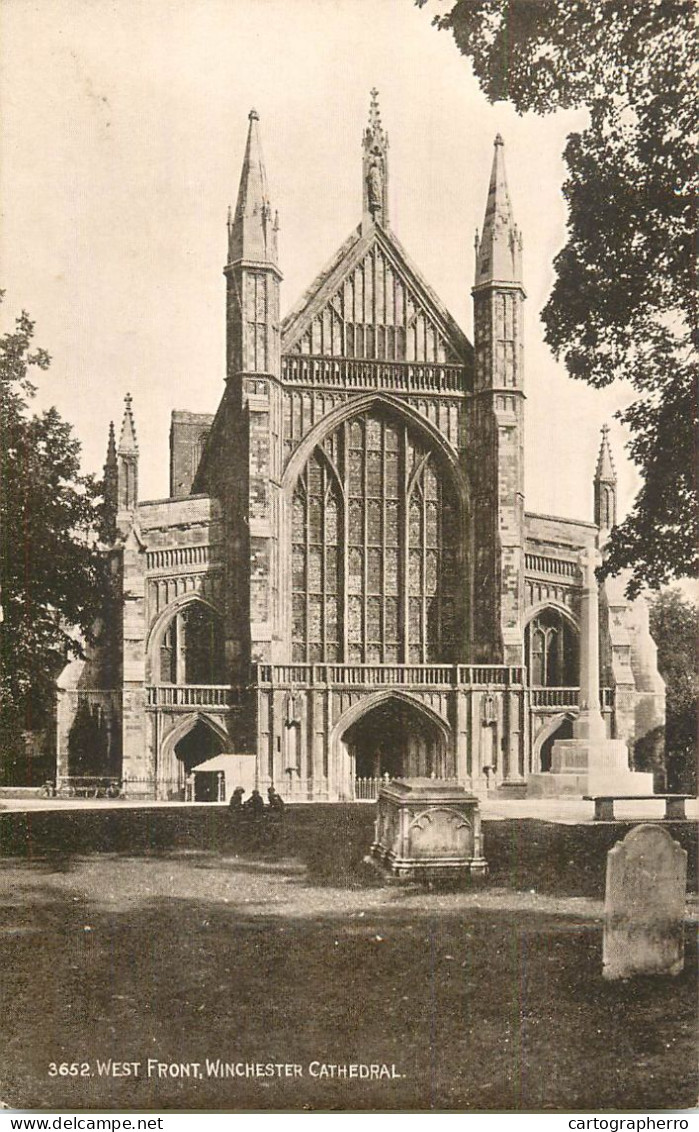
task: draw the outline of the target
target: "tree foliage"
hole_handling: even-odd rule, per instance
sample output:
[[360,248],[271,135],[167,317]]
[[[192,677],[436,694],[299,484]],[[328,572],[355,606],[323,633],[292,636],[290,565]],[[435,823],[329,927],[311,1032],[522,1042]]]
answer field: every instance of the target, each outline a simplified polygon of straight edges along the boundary
[[697,115],[694,79],[699,44],[693,0],[449,0],[449,10],[434,17],[438,27],[450,29],[490,101],[509,100],[519,112],[549,113],[560,108],[586,107],[590,119],[586,129],[569,135],[564,155],[568,171],[563,190],[568,206],[568,241],[555,260],[556,282],[542,315],[546,339],[557,356],[564,359],[571,376],[601,388],[620,378],[630,382],[638,397],[617,416],[631,429],[630,454],[641,472],[642,486],[630,514],[613,532],[604,569],[607,574],[631,567],[630,593],[696,572],[699,529],[694,472],[697,428],[696,373],[693,348],[696,343],[696,300],[694,274]]
[[678,586],[662,590],[650,603],[650,628],[658,649],[658,668],[666,683],[666,759],[669,788],[695,792],[696,784],[697,694],[699,690],[699,680],[697,670],[697,642],[699,638],[699,612],[695,604],[687,599]]
[[0,578],[2,619],[0,623],[0,740],[5,751],[12,746],[12,738],[24,730],[34,730],[49,723],[55,679],[69,658],[82,655],[81,637],[88,640],[107,589],[105,563],[98,541],[100,487],[93,478],[80,474],[80,445],[54,407],[41,413],[31,413],[29,407],[36,390],[30,374],[49,368],[50,359],[45,350],[32,348],[34,325],[25,311],[16,320],[14,330],[0,337]]

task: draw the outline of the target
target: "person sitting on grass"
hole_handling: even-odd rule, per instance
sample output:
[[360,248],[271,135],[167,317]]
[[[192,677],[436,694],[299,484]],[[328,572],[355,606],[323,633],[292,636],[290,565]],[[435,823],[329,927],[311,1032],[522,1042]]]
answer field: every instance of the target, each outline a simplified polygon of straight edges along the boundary
[[233,792],[229,802],[229,809],[233,814],[238,814],[242,811],[243,807],[242,797],[245,792],[242,787],[237,787]]
[[250,797],[244,804],[244,808],[254,819],[262,816],[264,812],[264,802],[258,790],[254,788]]
[[281,812],[284,808],[284,803],[282,798],[275,790],[274,786],[270,786],[268,789],[268,803],[270,808],[275,811]]

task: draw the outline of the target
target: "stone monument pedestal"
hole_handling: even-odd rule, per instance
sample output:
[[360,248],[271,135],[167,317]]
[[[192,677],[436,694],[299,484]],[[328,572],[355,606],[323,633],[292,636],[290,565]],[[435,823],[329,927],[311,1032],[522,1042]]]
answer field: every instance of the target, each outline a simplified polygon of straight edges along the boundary
[[626,742],[622,740],[573,738],[556,742],[552,748],[551,772],[531,777],[528,792],[529,796],[596,795],[649,795],[654,792],[653,773],[632,772],[628,767],[628,751]]
[[[528,784],[528,797],[553,797],[599,795],[651,795],[654,791],[653,773],[632,772],[628,766],[628,750],[626,741],[589,734],[555,742],[552,749],[550,772],[531,775]],[[591,730],[575,720],[574,730]]]
[[573,738],[555,741],[552,750],[551,771],[531,775],[528,781],[528,796],[547,797],[598,795],[647,795],[653,793],[653,774],[633,772],[629,769],[627,743],[622,740],[608,738],[600,704],[599,683],[599,625],[598,588],[595,571],[601,560],[598,549],[589,545],[578,559],[582,575],[580,642],[580,713],[573,723]]
[[612,794],[647,795],[653,793],[653,773],[632,772],[628,766],[628,749],[625,741],[606,739],[596,740],[572,739],[555,742],[552,752],[552,772],[563,774],[572,772],[585,775],[586,781],[585,794]]
[[379,790],[374,841],[371,848],[372,857],[397,877],[434,879],[467,875],[485,876],[488,865],[483,855],[479,799],[459,785],[426,778],[394,780]]

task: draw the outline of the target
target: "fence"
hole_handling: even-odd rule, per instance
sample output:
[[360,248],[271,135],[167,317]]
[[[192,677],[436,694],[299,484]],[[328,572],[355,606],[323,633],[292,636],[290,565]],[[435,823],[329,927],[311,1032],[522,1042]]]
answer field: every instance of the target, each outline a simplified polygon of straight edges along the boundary
[[[356,801],[375,801],[378,797],[379,789],[383,786],[387,785],[391,780],[391,776],[385,773],[382,777],[359,777],[354,779],[354,797]],[[442,778],[439,776],[432,776],[434,780],[443,783],[456,785],[459,781],[455,778]]]
[[293,773],[274,781],[267,775],[258,775],[258,788],[265,798],[269,786],[273,785],[284,801],[289,802],[321,801],[329,800],[329,786],[328,779],[320,777],[312,779]]
[[122,796],[131,799],[152,799],[156,797],[161,800],[173,801],[184,800],[184,782],[177,778],[156,780],[152,777],[134,777],[130,776],[122,781]]

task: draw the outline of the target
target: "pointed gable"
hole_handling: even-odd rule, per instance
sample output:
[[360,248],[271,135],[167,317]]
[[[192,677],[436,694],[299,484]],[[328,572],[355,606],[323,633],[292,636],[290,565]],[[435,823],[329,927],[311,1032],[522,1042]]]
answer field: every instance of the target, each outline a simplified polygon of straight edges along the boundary
[[411,262],[394,235],[375,224],[363,236],[360,228],[354,231],[284,321],[282,327],[282,353],[288,354],[465,365],[470,363],[472,349],[465,335]]

